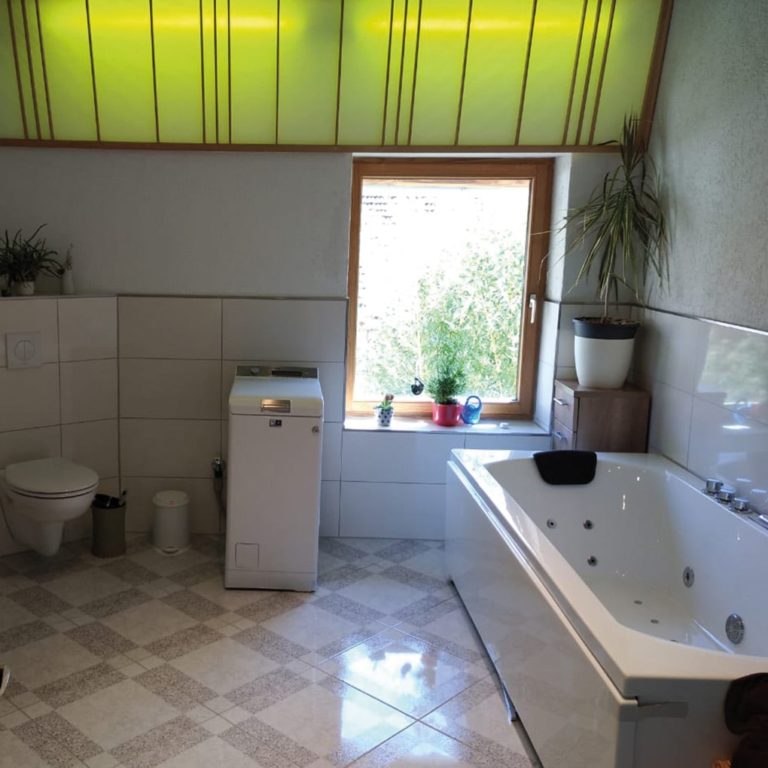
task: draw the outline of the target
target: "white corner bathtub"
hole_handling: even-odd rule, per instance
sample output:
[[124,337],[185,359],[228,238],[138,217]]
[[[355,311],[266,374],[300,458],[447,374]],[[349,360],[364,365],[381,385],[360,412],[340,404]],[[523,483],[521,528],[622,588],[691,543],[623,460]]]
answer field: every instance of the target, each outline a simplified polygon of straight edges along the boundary
[[[754,672],[768,672],[768,531],[726,509],[701,491],[702,481],[659,456],[639,454],[599,454],[595,480],[584,486],[552,486],[541,481],[530,452],[455,450],[447,465],[446,559],[448,571],[494,663],[545,768],[709,768],[714,759],[730,757],[737,741],[724,726],[723,702],[729,681]],[[725,633],[726,619],[735,612],[743,619],[745,630],[741,644],[731,643]]]

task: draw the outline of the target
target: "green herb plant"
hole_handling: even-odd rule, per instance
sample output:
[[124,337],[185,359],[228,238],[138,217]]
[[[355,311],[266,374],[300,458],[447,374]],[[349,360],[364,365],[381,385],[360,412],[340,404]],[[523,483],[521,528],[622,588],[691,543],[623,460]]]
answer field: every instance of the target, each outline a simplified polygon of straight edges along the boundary
[[23,236],[20,229],[11,237],[6,229],[0,244],[0,275],[6,275],[10,284],[35,281],[39,274],[46,274],[52,276],[60,276],[62,272],[62,266],[54,257],[58,253],[47,247],[45,239],[37,237],[45,225],[41,225],[28,237]]

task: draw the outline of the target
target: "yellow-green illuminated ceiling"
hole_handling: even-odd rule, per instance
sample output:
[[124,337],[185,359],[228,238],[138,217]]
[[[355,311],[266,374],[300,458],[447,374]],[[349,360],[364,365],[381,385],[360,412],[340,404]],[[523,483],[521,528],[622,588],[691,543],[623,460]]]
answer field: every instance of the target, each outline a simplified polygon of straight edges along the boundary
[[650,119],[656,79],[670,0],[0,0],[0,139],[6,143],[71,142],[96,143],[416,148],[586,147],[614,139],[626,113],[634,112]]

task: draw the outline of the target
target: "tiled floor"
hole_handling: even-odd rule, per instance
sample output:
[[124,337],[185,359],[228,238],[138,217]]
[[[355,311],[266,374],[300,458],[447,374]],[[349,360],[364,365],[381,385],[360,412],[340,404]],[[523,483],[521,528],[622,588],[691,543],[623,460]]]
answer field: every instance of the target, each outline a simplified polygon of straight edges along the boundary
[[443,575],[441,543],[400,540],[325,539],[321,542],[320,587],[314,594],[223,590],[217,539],[199,537],[191,550],[172,558],[160,556],[142,539],[133,540],[126,557],[105,561],[92,557],[84,543],[69,544],[51,561],[26,552],[0,559],[0,660],[12,667],[14,678],[0,705],[0,767],[5,768],[61,768],[70,766],[148,768],[225,768],[432,767],[530,768],[537,763],[529,757],[518,724],[509,724],[497,684],[463,608]]

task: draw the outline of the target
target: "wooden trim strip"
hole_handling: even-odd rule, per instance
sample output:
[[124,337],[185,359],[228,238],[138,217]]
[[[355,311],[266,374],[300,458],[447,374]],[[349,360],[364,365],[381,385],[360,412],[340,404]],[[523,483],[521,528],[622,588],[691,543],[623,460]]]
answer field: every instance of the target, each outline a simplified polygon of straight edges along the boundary
[[411,94],[408,131],[407,144],[411,145],[412,139],[413,125],[415,109],[415,98],[420,50],[420,38],[422,17],[423,5],[423,0],[419,0],[415,47],[413,76],[411,90]]
[[565,144],[567,140],[569,126],[577,76],[586,17],[589,0],[583,0],[582,10],[573,68],[571,82],[569,90],[568,103],[564,124],[563,134],[561,143]]
[[275,145],[279,145],[279,108],[280,86],[280,37],[281,15],[281,0],[276,0],[277,21],[276,26],[276,68],[275,113]]
[[101,143],[101,131],[98,101],[93,43],[91,19],[90,11],[89,0],[85,0],[85,5],[87,26],[92,86],[94,106],[94,112],[96,128],[97,141]]
[[160,143],[159,116],[159,106],[158,99],[157,76],[154,24],[154,15],[153,0],[149,0],[150,28],[151,55],[152,67],[153,93],[154,107],[155,129],[156,142]]
[[26,107],[24,98],[18,54],[18,49],[15,31],[15,25],[12,6],[12,0],[7,0],[7,6],[12,47],[15,68],[20,109],[25,140],[29,140],[29,136],[28,125],[26,115]]
[[338,145],[339,132],[340,110],[341,87],[343,50],[344,18],[345,8],[345,4],[344,0],[340,0],[340,20],[339,27],[338,50],[337,77],[335,122],[334,143]]
[[467,65],[473,9],[473,0],[469,0],[464,49],[461,79],[454,141],[454,145],[458,145],[460,133],[462,115]]
[[616,0],[611,0],[611,5],[605,43],[597,85],[595,102],[593,112],[588,141],[589,145],[593,143],[596,124],[600,103],[607,60],[611,39],[613,24],[615,16]]
[[43,76],[44,92],[45,96],[48,124],[51,140],[55,140],[55,136],[48,81],[46,59],[45,55],[44,42],[40,12],[39,0],[35,0],[38,38],[40,47],[40,52]]
[[200,42],[201,81],[202,127],[202,140],[203,144],[207,143],[206,122],[206,106],[205,83],[205,66],[204,43],[204,27],[203,0],[199,0],[199,20]]
[[32,57],[31,42],[29,34],[28,14],[27,13],[26,2],[22,1],[21,5],[27,61],[29,72],[29,78],[32,96],[33,112],[35,120],[35,126],[38,138],[41,139],[42,135],[40,121],[39,109],[37,101],[37,93],[34,70],[34,65]]
[[582,99],[577,126],[577,132],[575,138],[575,144],[580,144],[587,99],[590,87],[590,83],[593,61],[597,37],[598,33],[603,0],[598,0],[593,32],[585,77]]
[[228,143],[232,144],[232,56],[231,33],[231,0],[227,0],[227,104],[228,114],[227,118],[228,122]]
[[388,39],[387,56],[384,96],[382,126],[381,141],[381,145],[384,146],[386,141],[386,130],[388,105],[392,44],[395,0],[390,0],[390,13]]
[[405,0],[403,19],[403,27],[401,47],[399,76],[395,130],[394,144],[399,146],[399,137],[400,121],[402,100],[403,72],[407,32],[408,10],[409,0]]
[[214,56],[214,105],[215,127],[215,141],[218,145],[220,141],[220,125],[219,102],[219,75],[218,52],[218,11],[217,0],[213,0],[213,34]]
[[[169,142],[165,143],[147,142],[77,140],[18,139],[0,138],[0,146],[48,148],[99,149],[151,150],[265,152],[377,153],[383,151],[380,144],[323,145],[301,144],[269,144],[247,143],[227,145],[203,144],[199,142]],[[484,144],[459,146],[434,144],[418,146],[419,153],[443,153],[449,155],[457,155],[454,160],[462,159],[462,155],[480,153],[497,155],[501,153],[522,152],[533,155],[560,152],[592,154],[615,153],[615,145],[520,145],[490,145]],[[384,149],[386,154],[399,155],[413,153],[413,147],[387,145]]]
[[530,24],[529,33],[526,50],[526,55],[519,104],[516,130],[515,134],[514,145],[518,146],[521,131],[528,77],[530,61],[537,9],[537,0],[533,0]]
[[673,0],[662,0],[652,57],[652,61],[647,81],[641,115],[641,137],[646,144],[648,140],[653,120],[660,82],[673,9]]

